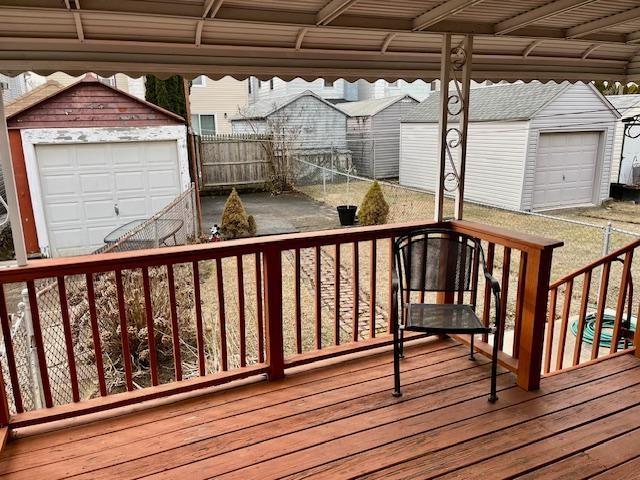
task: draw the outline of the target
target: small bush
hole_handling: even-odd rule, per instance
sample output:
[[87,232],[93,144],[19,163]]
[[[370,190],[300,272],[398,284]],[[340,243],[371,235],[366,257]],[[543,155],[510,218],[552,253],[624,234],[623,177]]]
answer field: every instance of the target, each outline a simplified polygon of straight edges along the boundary
[[381,188],[378,182],[374,180],[374,182],[366,193],[362,203],[357,213],[359,221],[361,225],[377,225],[386,223],[389,211],[389,207],[385,199]]
[[250,235],[250,230],[249,219],[243,204],[237,192],[234,187],[226,202],[223,211],[221,222],[220,231],[225,239],[233,239],[245,237]]
[[248,218],[249,232],[248,232],[250,236],[255,236],[257,232],[257,225],[255,219],[253,215],[249,215]]

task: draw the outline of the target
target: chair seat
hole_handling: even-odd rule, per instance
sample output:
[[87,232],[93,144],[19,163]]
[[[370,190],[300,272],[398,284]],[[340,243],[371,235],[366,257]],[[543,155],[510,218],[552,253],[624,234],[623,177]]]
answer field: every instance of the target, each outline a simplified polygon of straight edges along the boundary
[[490,333],[490,329],[484,326],[470,305],[446,304],[431,304],[409,303],[407,307],[407,320],[405,325],[400,327],[406,330],[422,332],[440,333],[465,333],[469,334]]

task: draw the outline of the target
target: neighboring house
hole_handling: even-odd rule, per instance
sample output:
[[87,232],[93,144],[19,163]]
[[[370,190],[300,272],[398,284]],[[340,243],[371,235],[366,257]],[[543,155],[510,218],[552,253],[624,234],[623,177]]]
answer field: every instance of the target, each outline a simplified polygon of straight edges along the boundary
[[[465,199],[520,210],[537,210],[597,204],[608,198],[615,127],[620,115],[592,84],[546,83],[533,82],[526,84],[502,85],[473,89],[470,94],[470,116],[465,184]],[[439,95],[432,95],[402,119],[401,134],[400,184],[428,190],[435,190],[438,159],[438,137]],[[452,131],[448,140],[456,139]]]
[[33,254],[41,252],[49,257],[89,253],[103,245],[103,238],[113,230],[131,221],[150,217],[190,186],[184,119],[175,114],[107,85],[88,75],[83,80],[64,87],[49,81],[6,107],[10,144],[24,231],[28,252]]
[[225,77],[219,80],[212,80],[205,76],[199,76],[192,81],[190,93],[190,105],[194,132],[201,135],[227,134],[232,132],[232,127],[230,119],[247,106],[249,95],[248,88],[249,80],[240,81],[230,77]]
[[319,79],[310,82],[300,78],[289,81],[285,81],[277,77],[267,80],[260,80],[254,77],[249,77],[248,82],[249,104],[279,101],[280,99],[293,97],[307,91],[312,92],[322,98],[332,103],[339,103],[347,101],[354,101],[359,100],[358,95],[358,88],[356,84],[341,79],[334,81]]
[[358,91],[358,100],[376,99],[393,96],[402,95],[409,95],[421,102],[429,95],[432,86],[422,80],[417,80],[413,82],[408,82],[402,79],[392,82],[380,79],[372,83],[362,79],[357,81]]
[[384,98],[342,103],[336,106],[350,116],[347,120],[347,145],[352,154],[352,158],[357,174],[373,178],[386,178],[397,177],[399,173],[400,131],[400,119],[411,111],[419,102],[409,95],[398,95]]
[[[124,92],[143,100],[145,99],[145,91],[144,76],[133,78],[120,73],[109,77],[98,77],[99,81]],[[29,86],[28,90],[44,83],[48,80],[52,80],[65,87],[81,80],[84,76],[74,77],[62,72],[57,72],[45,77],[32,73],[28,81]]]
[[640,134],[640,125],[632,127],[631,133],[631,137],[624,138],[624,125],[623,120],[640,114],[640,95],[636,94],[632,95],[611,95],[606,97],[613,106],[619,111],[621,118],[616,126],[611,173],[611,183],[630,183],[632,180],[632,168],[634,161],[640,161],[640,136],[637,138],[631,138],[634,136]]
[[419,100],[425,99],[428,95],[431,88],[429,84],[421,80],[410,82],[399,80],[392,82],[384,80],[378,80],[372,83],[365,80],[359,80],[355,82],[350,82],[340,79],[333,81],[318,79],[310,82],[300,78],[289,81],[285,81],[276,77],[266,81],[251,77],[248,83],[250,104],[258,102],[270,101],[299,94],[305,91],[310,91],[332,103],[342,103],[350,101],[359,101],[408,94]]
[[2,98],[4,102],[9,102],[20,96],[24,95],[29,89],[27,82],[27,74],[22,74],[12,77],[6,75],[0,74],[0,83],[2,86]]
[[288,143],[287,148],[294,150],[343,150],[347,149],[346,134],[347,115],[340,109],[311,91],[305,91],[299,94],[252,104],[243,111],[231,118],[233,133],[242,134],[260,134],[271,133],[277,136],[285,135]]

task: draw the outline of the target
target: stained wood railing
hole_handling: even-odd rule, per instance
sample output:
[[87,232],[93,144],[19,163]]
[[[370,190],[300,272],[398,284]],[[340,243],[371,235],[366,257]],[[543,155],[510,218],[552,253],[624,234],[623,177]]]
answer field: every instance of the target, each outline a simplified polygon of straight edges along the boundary
[[[615,354],[620,350],[632,349],[635,344],[634,337],[635,321],[640,315],[640,301],[634,297],[634,272],[636,279],[636,292],[638,287],[638,251],[640,247],[640,239],[629,244],[551,283],[549,290],[550,294],[543,369],[545,374],[573,367]],[[636,318],[632,318],[637,308]]]
[[[458,220],[442,224],[409,223],[247,239],[199,245],[81,257],[34,261],[26,267],[0,270],[0,320],[6,352],[7,388],[2,388],[0,422],[16,428],[101,411],[259,375],[274,379],[283,377],[287,369],[392,343],[390,329],[393,240],[401,234],[426,226],[445,226],[482,239],[490,268],[502,278],[503,298],[503,312],[513,311],[514,334],[507,340],[504,327],[494,339],[487,336],[476,341],[477,350],[490,356],[492,340],[501,343],[500,362],[517,374],[518,384],[527,389],[537,389],[540,377],[550,269],[553,250],[562,243]],[[26,282],[42,398],[42,408],[27,407],[23,401],[26,386],[15,362],[6,292],[9,286]],[[489,322],[492,310],[490,288],[476,280],[472,296],[484,321]],[[52,322],[62,326],[63,340],[56,348],[51,341]],[[72,390],[64,396],[57,393],[61,378],[66,379]],[[64,355],[64,361],[53,362],[53,354]],[[87,374],[87,361],[93,374]],[[56,302],[44,295],[54,295]]]

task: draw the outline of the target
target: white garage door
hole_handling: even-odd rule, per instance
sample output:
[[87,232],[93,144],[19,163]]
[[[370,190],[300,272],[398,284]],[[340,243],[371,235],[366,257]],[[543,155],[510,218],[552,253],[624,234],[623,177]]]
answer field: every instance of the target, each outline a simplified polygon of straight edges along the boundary
[[104,237],[114,229],[132,220],[148,218],[172,201],[180,192],[180,185],[176,141],[157,142],[103,143],[88,144],[36,145],[36,154],[39,171],[42,198],[50,249],[53,256],[63,256],[89,253],[102,246]]
[[545,133],[540,135],[537,155],[533,204],[534,209],[551,208],[593,203],[594,191],[594,184],[597,168],[600,133],[596,132],[573,132],[571,133]]

